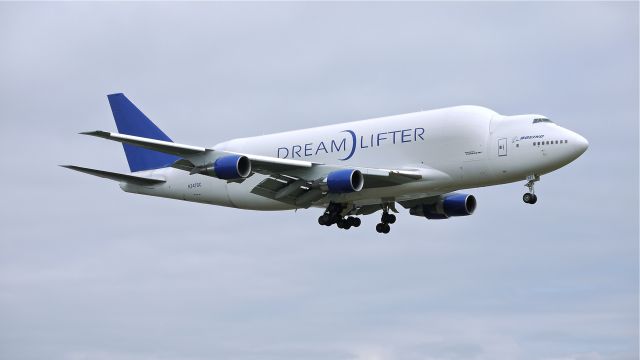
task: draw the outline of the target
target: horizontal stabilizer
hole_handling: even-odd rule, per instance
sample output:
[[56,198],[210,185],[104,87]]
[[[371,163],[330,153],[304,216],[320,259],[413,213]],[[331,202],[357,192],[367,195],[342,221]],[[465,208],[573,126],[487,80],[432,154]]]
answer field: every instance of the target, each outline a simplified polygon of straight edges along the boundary
[[131,184],[147,186],[160,184],[165,182],[165,180],[149,178],[138,176],[118,173],[101,170],[94,169],[71,165],[59,165],[62,167],[77,171],[84,173],[117,181],[122,182],[130,183]]

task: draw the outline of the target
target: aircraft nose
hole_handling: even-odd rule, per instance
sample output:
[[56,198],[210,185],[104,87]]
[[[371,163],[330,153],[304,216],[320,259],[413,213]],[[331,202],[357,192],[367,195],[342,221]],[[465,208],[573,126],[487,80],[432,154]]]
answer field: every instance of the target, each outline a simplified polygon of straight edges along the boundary
[[589,147],[589,143],[587,139],[582,136],[578,134],[576,134],[577,149],[580,154],[580,155],[585,152],[588,148]]
[[574,132],[572,132],[572,141],[572,146],[575,158],[579,157],[581,155],[588,149],[589,145],[589,143],[587,139],[580,135]]

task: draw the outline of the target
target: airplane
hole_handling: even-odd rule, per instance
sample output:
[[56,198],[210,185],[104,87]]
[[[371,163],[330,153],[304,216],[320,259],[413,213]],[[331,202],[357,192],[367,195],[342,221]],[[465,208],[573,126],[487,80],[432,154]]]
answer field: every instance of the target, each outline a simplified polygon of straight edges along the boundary
[[79,133],[122,143],[130,170],[127,174],[70,165],[60,165],[84,173],[117,181],[124,192],[244,209],[272,211],[317,208],[325,209],[317,219],[320,225],[349,229],[361,226],[361,216],[382,212],[376,231],[385,234],[390,232],[390,225],[396,222],[397,204],[409,210],[409,214],[430,219],[445,219],[473,214],[477,204],[476,197],[459,190],[524,181],[528,190],[521,199],[529,205],[538,202],[534,187],[540,178],[572,162],[585,152],[589,144],[584,137],[553,122],[545,116],[536,114],[505,116],[482,106],[458,106],[252,137],[238,138],[207,147],[175,143],[146,116],[122,93],[107,95],[118,132],[92,131]]

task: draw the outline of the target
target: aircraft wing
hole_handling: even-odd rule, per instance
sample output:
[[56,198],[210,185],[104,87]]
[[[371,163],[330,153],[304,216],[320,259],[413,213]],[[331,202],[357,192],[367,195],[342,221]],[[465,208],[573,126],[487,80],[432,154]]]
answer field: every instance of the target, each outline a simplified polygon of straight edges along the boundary
[[[303,207],[307,207],[326,195],[317,185],[332,171],[347,169],[359,170],[364,178],[364,189],[398,185],[424,179],[424,169],[407,170],[358,167],[348,167],[324,164],[300,160],[284,159],[273,157],[216,150],[207,148],[117,133],[102,131],[90,131],[81,133],[148,149],[182,157],[171,166],[195,174],[207,163],[222,156],[233,155],[244,155],[251,161],[251,168],[253,172],[269,176],[252,189],[252,193],[269,198]],[[230,181],[241,182],[245,179],[243,179]]]
[[203,153],[207,151],[207,149],[200,147],[181,144],[171,142],[123,134],[103,131],[92,131],[88,132],[83,132],[79,134],[98,137],[110,140],[128,144],[148,149],[173,155],[182,156],[193,155]]
[[174,167],[185,170],[197,165],[193,162],[198,160],[198,155],[202,155],[207,154],[209,160],[214,160],[219,157],[232,154],[247,156],[251,161],[253,169],[259,173],[278,172],[286,170],[305,168],[311,168],[314,163],[306,161],[294,160],[277,158],[258,155],[242,154],[233,152],[219,151],[208,148],[183,144],[117,133],[102,131],[81,132],[80,134],[93,136],[140,147],[185,158],[177,162]]
[[[263,180],[250,191],[253,193],[271,199],[306,208],[326,196],[326,193],[317,187],[318,182],[324,178],[332,171],[345,168],[319,164],[314,166],[314,173],[323,175],[312,181],[313,176],[308,176],[306,172],[297,171],[288,173],[284,172],[280,174],[270,174],[269,177]],[[358,170],[362,173],[364,180],[364,185],[363,189],[367,189],[398,185],[423,179],[423,175],[417,172],[398,170],[378,169],[358,167],[348,167],[348,169]]]

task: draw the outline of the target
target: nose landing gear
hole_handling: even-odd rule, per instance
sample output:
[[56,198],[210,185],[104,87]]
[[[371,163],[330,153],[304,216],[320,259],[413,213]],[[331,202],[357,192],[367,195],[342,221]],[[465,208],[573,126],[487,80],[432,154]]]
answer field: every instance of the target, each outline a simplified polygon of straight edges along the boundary
[[525,193],[523,196],[523,201],[526,203],[531,204],[535,204],[537,201],[537,196],[535,195],[534,186],[535,182],[539,181],[540,177],[534,174],[535,175],[531,175],[527,176],[527,178],[528,182],[524,185],[529,189],[529,192]]

